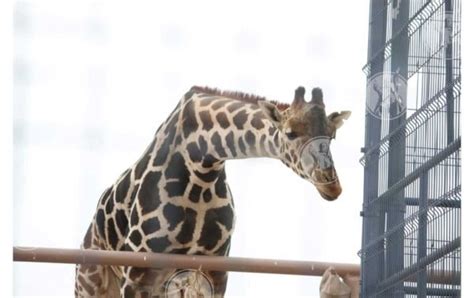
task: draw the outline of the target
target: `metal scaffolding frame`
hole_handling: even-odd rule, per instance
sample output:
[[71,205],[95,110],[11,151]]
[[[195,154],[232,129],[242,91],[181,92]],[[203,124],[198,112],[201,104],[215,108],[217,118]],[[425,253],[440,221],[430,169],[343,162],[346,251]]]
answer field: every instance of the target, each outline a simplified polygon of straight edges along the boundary
[[[461,77],[460,36],[461,0],[371,0],[369,30],[368,61],[363,70],[367,76],[367,102],[365,143],[361,163],[364,168],[363,228],[361,256],[361,297],[459,297],[461,292],[460,278],[461,270],[460,226],[461,208],[461,145],[460,112]],[[446,277],[444,284],[431,278],[434,272]],[[380,102],[376,114],[373,109],[372,102]],[[377,89],[372,85],[380,77]],[[386,98],[385,107],[379,108]],[[405,104],[397,107],[397,101]]]

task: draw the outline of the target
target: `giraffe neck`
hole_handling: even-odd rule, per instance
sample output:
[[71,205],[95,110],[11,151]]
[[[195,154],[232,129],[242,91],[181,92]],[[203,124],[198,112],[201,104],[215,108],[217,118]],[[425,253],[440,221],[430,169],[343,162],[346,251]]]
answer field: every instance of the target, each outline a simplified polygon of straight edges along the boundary
[[191,91],[183,97],[178,105],[168,118],[160,127],[156,133],[154,140],[145,153],[134,166],[134,178],[140,180],[146,172],[160,171],[164,174],[161,180],[167,180],[164,187],[169,197],[181,196],[192,192],[193,183],[197,183],[202,186],[216,183],[221,184],[225,179],[224,166],[226,160],[259,157],[266,157],[279,159],[286,163],[285,156],[283,158],[282,137],[279,131],[260,109],[259,104],[220,96],[213,96]]
[[223,164],[224,161],[231,159],[239,159],[259,157],[282,159],[282,136],[277,128],[260,109],[258,104],[230,98],[211,96],[204,94],[195,93],[183,101],[181,111],[176,114],[180,117],[178,128],[181,132],[176,138],[183,153],[189,157],[190,161],[205,168]]
[[135,213],[147,213],[143,217],[156,216],[161,224],[170,223],[170,229],[174,229],[174,222],[184,221],[181,231],[168,231],[164,229],[159,232],[162,237],[169,237],[171,243],[178,243],[188,253],[200,253],[222,255],[227,252],[234,225],[233,200],[227,183],[224,166],[226,160],[256,157],[267,157],[280,159],[282,145],[280,132],[260,109],[257,104],[224,97],[208,96],[204,94],[188,92],[158,131],[153,142],[145,154],[134,167],[135,177],[141,185],[138,191],[136,206],[131,212],[131,219]]

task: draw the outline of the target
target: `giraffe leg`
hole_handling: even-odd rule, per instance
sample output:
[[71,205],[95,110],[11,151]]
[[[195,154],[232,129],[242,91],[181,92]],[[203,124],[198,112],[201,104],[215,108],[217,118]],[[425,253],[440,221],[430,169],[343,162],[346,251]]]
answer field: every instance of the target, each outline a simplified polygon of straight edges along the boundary
[[81,264],[76,266],[76,274],[75,297],[117,297],[119,294],[119,285],[117,279],[111,270],[111,269],[105,266],[95,265]]
[[[228,276],[228,273],[224,271],[206,271],[208,272],[203,272],[210,278],[214,288],[213,287],[214,293],[214,298],[220,298],[224,297],[226,289]],[[230,247],[230,240],[229,243],[225,248],[225,252],[224,255],[227,256],[229,255]],[[219,252],[218,255],[222,255]]]
[[[119,294],[119,285],[118,280],[110,267],[106,266],[87,264],[78,264],[76,267],[75,292],[75,297],[117,297]],[[99,249],[97,238],[94,237],[93,232],[92,223],[87,232],[82,245],[81,248],[86,249]]]
[[120,294],[121,298],[150,298],[158,294],[158,297],[162,297],[163,290],[157,287],[157,285],[161,285],[160,279],[163,275],[159,273],[163,270],[157,270],[146,268],[126,267],[123,271],[123,275],[121,283]]
[[224,297],[224,296],[226,289],[228,275],[227,272],[215,271],[208,271],[204,273],[211,278],[211,281],[213,285],[213,291],[214,295],[213,298],[220,298]]
[[[212,280],[213,285],[214,289],[214,298],[219,298],[224,297],[226,289],[228,277],[228,273],[224,271],[207,271],[209,272],[205,272]],[[231,240],[229,237],[229,240],[219,249],[215,252],[217,256],[218,255],[229,256],[230,249],[231,245]],[[231,193],[229,187],[227,192]],[[232,204],[233,206],[233,202],[232,200]]]

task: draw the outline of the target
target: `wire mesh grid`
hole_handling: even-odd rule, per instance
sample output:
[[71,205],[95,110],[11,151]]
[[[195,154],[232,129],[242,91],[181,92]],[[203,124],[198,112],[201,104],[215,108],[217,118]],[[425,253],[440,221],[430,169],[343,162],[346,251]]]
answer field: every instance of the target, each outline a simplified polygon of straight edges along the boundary
[[[406,109],[401,117],[394,119],[391,104],[380,112],[379,119],[369,119],[366,127],[366,145],[361,163],[365,168],[363,226],[364,232],[360,254],[362,263],[362,282],[361,293],[363,297],[459,297],[461,292],[460,278],[461,272],[460,226],[461,212],[461,142],[460,111],[461,83],[460,29],[461,0],[405,1],[404,5],[399,1],[372,1],[370,26],[383,26],[383,39],[378,47],[369,51],[369,61],[363,68],[369,79],[375,75],[383,73],[381,93],[388,97],[393,91],[393,73],[401,69],[406,86],[404,90]],[[404,37],[406,41],[406,56],[399,53],[403,46]],[[369,34],[369,48],[376,37]],[[373,96],[368,89],[367,101]],[[379,32],[371,29],[371,34]]]

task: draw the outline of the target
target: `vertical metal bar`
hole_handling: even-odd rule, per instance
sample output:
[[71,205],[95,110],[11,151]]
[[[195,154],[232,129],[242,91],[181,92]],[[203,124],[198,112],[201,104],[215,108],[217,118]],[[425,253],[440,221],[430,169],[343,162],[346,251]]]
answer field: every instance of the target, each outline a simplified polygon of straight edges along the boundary
[[[409,46],[408,31],[406,25],[409,18],[409,0],[394,0],[392,3],[392,36],[394,36],[392,43],[391,70],[391,88],[396,90],[394,95],[391,90],[390,96],[394,96],[390,103],[390,110],[389,133],[395,130],[406,121],[406,111],[400,111],[398,99],[406,103],[407,92],[406,83],[408,76],[408,56]],[[389,140],[388,186],[389,188],[400,180],[405,176],[405,145],[406,139],[403,135],[401,138],[393,139]],[[385,263],[387,275],[390,276],[404,269],[404,236],[403,229],[399,229],[387,238],[386,261]],[[406,210],[404,195],[404,189],[396,193],[388,200],[387,213],[387,231],[403,222]],[[397,298],[404,297],[404,292],[403,281],[397,283],[386,292],[386,295]],[[400,85],[400,78],[405,84]]]
[[[428,197],[428,172],[424,172],[420,177],[419,208],[419,226],[417,244],[417,260],[419,263],[422,258],[426,257],[427,251],[427,219]],[[427,292],[427,277],[426,266],[418,272],[417,289],[417,295],[422,298],[426,298]]]
[[[371,204],[371,201],[378,197],[378,165],[379,151],[375,150],[366,160],[364,171],[364,186],[363,211],[361,215],[363,216],[363,224],[362,247],[364,247],[374,239],[383,234],[383,226],[384,218],[377,204]],[[386,0],[371,0],[370,7],[370,16],[369,35],[368,56],[370,60],[376,52],[381,53],[371,61],[369,79],[376,74],[383,72],[383,68],[384,58],[382,49],[385,43],[386,37]],[[381,278],[383,259],[381,255],[372,256],[367,258],[368,251],[362,255],[361,296],[365,297],[369,296]],[[370,148],[380,141],[381,124],[381,120],[366,110],[365,144],[365,148]],[[374,252],[380,250],[382,243],[373,248]],[[366,100],[370,100],[370,94],[368,91]]]
[[444,30],[443,35],[444,33],[445,59],[445,83],[447,87],[446,91],[447,101],[447,145],[454,140],[454,99],[452,83],[453,81],[453,64],[452,55],[453,50],[452,41],[454,22],[452,4],[452,0],[446,0],[444,4],[445,11],[444,12],[444,25],[443,23]]

